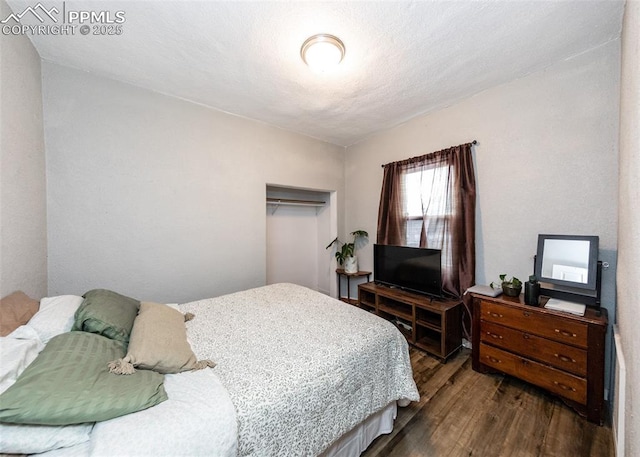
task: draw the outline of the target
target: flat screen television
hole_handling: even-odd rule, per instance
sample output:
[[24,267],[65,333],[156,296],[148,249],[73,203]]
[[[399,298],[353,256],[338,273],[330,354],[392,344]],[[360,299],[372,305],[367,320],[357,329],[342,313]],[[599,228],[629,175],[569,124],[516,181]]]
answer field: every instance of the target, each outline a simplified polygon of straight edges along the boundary
[[442,297],[441,260],[441,250],[435,249],[374,244],[374,280],[378,283],[436,297]]
[[562,286],[595,291],[598,285],[597,280],[598,248],[599,240],[598,236],[560,235],[539,234],[534,273],[539,281]]

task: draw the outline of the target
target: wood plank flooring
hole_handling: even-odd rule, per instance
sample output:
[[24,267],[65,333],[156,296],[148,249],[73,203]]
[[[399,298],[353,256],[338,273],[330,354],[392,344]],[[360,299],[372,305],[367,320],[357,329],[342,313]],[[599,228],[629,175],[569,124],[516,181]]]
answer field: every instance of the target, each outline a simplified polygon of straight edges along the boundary
[[533,457],[611,457],[615,455],[610,425],[600,427],[588,422],[556,398],[536,387],[507,376],[479,374],[472,370],[470,350],[464,350],[445,364],[418,350],[412,348],[410,354],[415,378],[421,397],[421,401],[399,409],[393,433],[376,439],[362,457]]

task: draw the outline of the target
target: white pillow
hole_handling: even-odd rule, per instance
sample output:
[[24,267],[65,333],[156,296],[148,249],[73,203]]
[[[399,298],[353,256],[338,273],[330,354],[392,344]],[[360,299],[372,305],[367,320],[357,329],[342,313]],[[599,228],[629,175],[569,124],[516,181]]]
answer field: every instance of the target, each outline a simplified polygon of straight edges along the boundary
[[53,337],[71,330],[74,322],[74,315],[84,299],[80,296],[68,295],[42,298],[40,304],[40,309],[30,320],[27,324],[37,332],[40,339],[45,344]]
[[[75,445],[88,440],[93,424],[85,424],[69,426],[49,426],[9,424],[0,423],[0,453],[22,453],[27,454],[44,452],[54,449]],[[0,338],[0,394],[13,384],[25,368],[33,361],[44,346],[38,338],[34,330],[26,326],[21,326],[8,336]]]
[[[18,377],[22,372],[37,356],[43,346],[38,339],[19,339],[14,336],[9,336],[5,337],[0,337],[0,359],[2,362],[0,365],[0,393],[4,392],[8,388],[13,385]],[[18,335],[18,330],[23,331],[25,326],[21,326],[9,335]]]

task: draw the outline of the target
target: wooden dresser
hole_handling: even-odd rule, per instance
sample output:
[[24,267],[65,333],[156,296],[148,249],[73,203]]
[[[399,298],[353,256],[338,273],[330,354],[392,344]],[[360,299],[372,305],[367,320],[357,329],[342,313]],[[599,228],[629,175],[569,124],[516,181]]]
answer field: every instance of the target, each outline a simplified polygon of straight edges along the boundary
[[602,425],[604,418],[604,361],[605,339],[608,324],[606,310],[602,308],[602,315],[598,316],[594,309],[588,307],[583,317],[544,308],[547,298],[542,297],[539,306],[524,305],[523,297],[490,297],[473,294],[473,350],[472,354],[473,370],[483,373],[498,371],[534,384],[559,396],[571,407],[592,422]]

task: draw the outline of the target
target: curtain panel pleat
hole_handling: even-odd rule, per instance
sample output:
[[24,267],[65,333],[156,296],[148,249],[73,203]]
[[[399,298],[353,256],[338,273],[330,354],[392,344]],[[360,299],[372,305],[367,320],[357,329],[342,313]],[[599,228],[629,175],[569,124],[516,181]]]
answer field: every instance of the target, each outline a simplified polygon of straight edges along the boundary
[[406,225],[406,219],[404,216],[404,202],[402,179],[402,165],[398,162],[385,165],[379,210],[377,234],[377,243],[387,245],[402,245],[405,239]]
[[[420,224],[419,246],[442,250],[443,266],[443,291],[455,297],[461,297],[465,290],[475,283],[475,178],[472,156],[472,144],[468,143],[421,156],[385,164],[378,218],[377,244],[408,245],[408,227],[416,228]],[[408,192],[416,192],[417,188],[421,195],[410,194],[414,202],[419,198],[421,206],[418,216],[412,215],[417,209],[408,208]],[[413,179],[413,185],[407,184]]]

